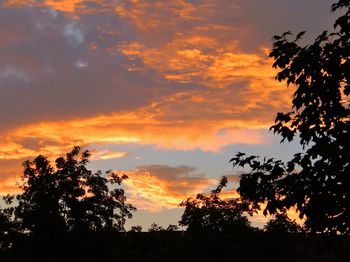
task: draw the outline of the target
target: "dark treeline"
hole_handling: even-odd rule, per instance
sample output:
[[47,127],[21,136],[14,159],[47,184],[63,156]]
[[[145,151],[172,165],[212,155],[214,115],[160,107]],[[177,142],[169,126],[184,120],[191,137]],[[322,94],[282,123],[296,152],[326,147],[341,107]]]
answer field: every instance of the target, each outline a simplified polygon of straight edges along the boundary
[[[109,171],[104,174],[100,171],[94,172],[87,168],[90,155],[88,151],[83,152],[77,147],[51,164],[44,155],[23,163],[24,170],[19,188],[21,193],[4,197],[5,205],[0,211],[0,261],[7,261],[118,261],[217,261],[225,258],[242,261],[350,261],[350,101],[350,0],[340,0],[332,5],[332,12],[342,13],[334,25],[334,32],[323,32],[313,43],[306,45],[298,44],[305,32],[298,33],[295,37],[289,32],[273,37],[273,47],[269,55],[275,60],[274,66],[280,70],[276,78],[294,89],[291,112],[277,114],[275,124],[270,129],[283,137],[281,142],[299,139],[302,150],[286,163],[272,158],[249,156],[239,152],[230,160],[234,167],[246,167],[239,179],[239,198],[224,199],[219,196],[227,183],[227,178],[223,177],[216,188],[208,194],[199,194],[180,203],[185,210],[178,225],[170,225],[165,228],[153,223],[147,232],[142,232],[141,226],[133,226],[128,233],[123,226],[137,209],[126,198],[122,185],[127,176],[119,175]],[[274,215],[262,230],[252,227],[247,217],[263,209],[264,215]],[[286,215],[291,208],[295,208],[304,223],[300,225]]]
[[220,261],[226,259],[230,261],[282,261],[293,262],[298,261],[302,262],[311,261],[323,262],[336,261],[347,261],[350,256],[350,239],[339,236],[311,236],[290,234],[274,234],[263,232],[250,232],[236,234],[231,232],[205,232],[194,234],[189,232],[173,231],[155,232],[136,232],[117,233],[113,232],[76,233],[67,233],[58,238],[45,238],[37,239],[33,238],[23,239],[17,243],[15,248],[7,249],[0,252],[0,261],[88,261],[147,261],[151,262],[158,261]]

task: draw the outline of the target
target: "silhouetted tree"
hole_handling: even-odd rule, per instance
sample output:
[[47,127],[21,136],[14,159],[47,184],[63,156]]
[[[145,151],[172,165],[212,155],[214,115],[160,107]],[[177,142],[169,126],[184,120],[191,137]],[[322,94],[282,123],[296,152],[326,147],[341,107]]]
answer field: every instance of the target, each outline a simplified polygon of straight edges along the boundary
[[165,231],[165,229],[161,226],[154,222],[150,225],[150,226],[148,230],[148,232],[163,231]]
[[220,193],[227,183],[227,178],[223,177],[216,189],[212,190],[211,194],[207,196],[203,194],[198,194],[195,199],[190,198],[180,204],[181,207],[186,207],[179,223],[182,226],[187,226],[188,231],[231,231],[246,229],[250,227],[250,224],[248,220],[243,214],[244,211],[250,212],[248,204],[245,202],[241,202],[240,199],[232,199],[224,200],[220,198]]
[[291,141],[298,135],[304,151],[297,154],[287,164],[273,158],[260,160],[255,156],[246,156],[242,153],[238,153],[231,161],[234,166],[249,166],[251,171],[241,176],[240,184],[238,191],[244,199],[252,202],[255,208],[259,208],[259,204],[267,202],[264,213],[275,214],[295,206],[299,212],[301,218],[305,217],[305,226],[310,232],[350,234],[350,228],[350,123],[350,111],[349,106],[350,82],[350,0],[342,0],[332,5],[332,13],[341,9],[346,12],[338,18],[334,25],[335,32],[331,33],[324,31],[312,44],[304,46],[299,45],[298,41],[305,32],[301,32],[294,39],[289,40],[290,31],[274,38],[273,48],[269,56],[275,59],[274,67],[281,69],[276,78],[296,88],[292,102],[293,107],[291,112],[277,114],[275,125],[270,128],[282,136],[282,142],[286,140]]
[[7,202],[11,203],[13,199],[17,199],[18,205],[4,210],[13,216],[22,233],[39,234],[58,234],[69,231],[96,231],[107,230],[124,231],[124,225],[126,218],[132,218],[132,211],[136,210],[132,205],[127,203],[123,189],[117,187],[128,177],[124,176],[119,176],[109,170],[104,177],[101,171],[93,172],[87,168],[90,155],[88,151],[85,151],[80,154],[80,147],[74,147],[74,149],[66,155],[66,158],[61,157],[56,160],[56,167],[53,168],[47,158],[40,155],[33,161],[28,161],[24,162],[24,172],[22,177],[21,194],[6,197]]
[[23,163],[24,171],[21,178],[22,182],[20,186],[22,193],[15,196],[8,196],[7,199],[10,203],[10,198],[18,200],[18,205],[13,209],[15,218],[19,225],[22,232],[28,232],[35,234],[61,232],[65,230],[65,222],[62,212],[64,205],[61,201],[61,191],[60,182],[58,179],[53,168],[45,157],[40,155],[33,161],[26,161]]
[[126,219],[132,217],[132,211],[136,210],[132,205],[127,203],[124,190],[114,186],[116,185],[120,186],[123,180],[127,179],[126,175],[120,176],[110,171],[106,171],[106,176],[103,176],[101,170],[94,173],[86,167],[89,160],[90,154],[87,150],[81,154],[80,160],[77,159],[80,149],[79,147],[75,147],[71,152],[67,154],[66,158],[61,157],[56,160],[56,165],[57,169],[56,174],[60,182],[60,187],[62,195],[62,199],[64,204],[64,214],[66,222],[70,230],[111,230],[124,231],[124,226]]
[[130,232],[142,232],[142,226],[138,225],[136,226],[132,226],[130,230]]
[[168,227],[165,228],[155,223],[152,223],[149,228],[148,230],[149,232],[162,231],[175,231],[179,230],[179,227],[176,225],[169,224]]
[[11,216],[13,212],[12,208],[7,208],[9,209],[0,210],[0,250],[3,250],[12,247],[13,244],[17,235],[18,235],[18,227],[16,223]]
[[166,227],[165,231],[178,231],[179,229],[179,227],[177,225],[169,224],[167,228]]
[[290,233],[294,234],[303,232],[303,228],[299,225],[295,221],[290,219],[285,213],[278,213],[280,214],[276,214],[274,218],[268,221],[264,228],[265,231],[271,233]]

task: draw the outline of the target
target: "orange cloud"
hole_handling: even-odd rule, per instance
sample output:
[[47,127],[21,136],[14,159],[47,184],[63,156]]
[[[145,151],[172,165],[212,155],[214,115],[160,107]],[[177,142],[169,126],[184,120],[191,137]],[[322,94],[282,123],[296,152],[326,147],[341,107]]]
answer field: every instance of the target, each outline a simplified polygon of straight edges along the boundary
[[[199,35],[194,36],[180,36],[160,47],[148,48],[143,44],[139,42],[121,44],[116,48],[130,60],[129,71],[152,70],[156,70],[165,79],[182,83],[199,83],[206,86],[213,87],[223,87],[238,81],[245,80],[252,82],[257,81],[271,83],[276,75],[276,71],[272,69],[272,61],[267,59],[263,48],[260,54],[243,52],[238,49],[237,43],[233,42],[223,44],[213,37]],[[136,65],[134,60],[140,60],[143,64]],[[275,90],[281,86],[275,83],[273,85]]]
[[20,190],[17,183],[20,181],[19,177],[11,176],[13,177],[9,177],[3,178],[0,180],[0,195],[15,194],[19,192]]
[[46,6],[55,10],[65,12],[73,12],[78,4],[84,2],[84,0],[48,0],[44,1],[44,3]]
[[196,169],[192,167],[184,166],[173,167],[160,165],[153,165],[149,166],[142,166],[134,171],[117,171],[117,172],[128,175],[129,179],[124,182],[127,187],[128,198],[138,209],[152,212],[156,212],[164,209],[177,208],[181,202],[189,197],[194,197],[205,189],[217,183],[216,179],[209,179],[195,173]]
[[1,166],[0,173],[0,195],[4,195],[8,194],[17,193],[19,190],[18,184],[20,181],[20,175],[22,172],[21,161],[24,161],[24,159],[13,159],[1,160],[0,158],[0,168]]
[[[219,3],[214,0],[206,0],[195,3],[184,0],[160,1],[134,0],[125,0],[119,2],[115,7],[116,13],[138,29],[139,32],[151,35],[159,34],[159,32],[169,33],[172,29],[180,27],[184,23],[190,23],[196,25],[196,23],[209,20],[215,20],[222,7],[224,6],[226,11],[234,13],[240,10],[241,8],[239,1],[235,0],[223,1]],[[228,28],[220,23],[213,24],[213,28],[219,29]],[[199,30],[208,27],[198,26]]]
[[0,152],[0,160],[8,160],[25,158],[33,155],[34,153],[35,155],[35,151],[32,150],[24,147],[23,145],[16,143],[12,141],[8,141],[10,142],[1,143]]
[[[220,119],[217,115],[196,119],[196,111],[192,111],[193,115],[187,120],[182,119],[181,113],[181,106],[187,106],[178,104],[179,113],[174,116],[172,108],[162,108],[170,105],[161,103],[153,104],[153,108],[145,108],[132,112],[116,113],[87,118],[74,119],[56,122],[41,122],[19,127],[4,134],[5,140],[1,144],[0,159],[8,159],[28,157],[40,153],[60,154],[74,145],[109,144],[116,144],[135,143],[143,145],[151,144],[161,148],[188,150],[199,148],[205,151],[216,151],[227,145],[237,143],[257,144],[264,142],[260,130],[263,125],[254,126],[254,121],[251,121],[251,130],[244,128],[249,121]],[[22,142],[28,139],[35,139],[39,140],[36,150],[25,147]]]
[[[118,15],[127,19],[140,30],[149,32],[154,29],[167,27],[174,26],[180,20],[191,20],[189,21],[197,20],[196,9],[195,5],[185,0],[161,1],[128,0],[125,0],[116,5],[115,10]],[[153,11],[157,9],[157,12]]]
[[6,7],[23,7],[27,6],[44,7],[50,8],[57,11],[66,12],[74,12],[77,6],[82,3],[87,1],[83,0],[47,0],[43,1],[35,0],[5,0],[3,5]]

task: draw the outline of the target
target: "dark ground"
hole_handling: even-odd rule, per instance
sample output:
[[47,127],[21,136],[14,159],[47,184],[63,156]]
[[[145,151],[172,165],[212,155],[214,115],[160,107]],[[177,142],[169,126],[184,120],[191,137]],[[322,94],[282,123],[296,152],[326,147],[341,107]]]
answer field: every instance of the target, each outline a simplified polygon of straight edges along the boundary
[[150,261],[155,262],[160,261],[164,262],[181,261],[269,261],[320,261],[350,261],[350,239],[338,236],[329,237],[277,234],[271,234],[260,232],[251,232],[242,234],[226,233],[211,233],[191,234],[187,232],[159,232],[141,233],[132,232],[126,233],[74,234],[65,235],[59,238],[42,237],[38,239],[21,239],[17,241],[17,247],[0,252],[0,261],[82,261],[86,262],[93,261]]

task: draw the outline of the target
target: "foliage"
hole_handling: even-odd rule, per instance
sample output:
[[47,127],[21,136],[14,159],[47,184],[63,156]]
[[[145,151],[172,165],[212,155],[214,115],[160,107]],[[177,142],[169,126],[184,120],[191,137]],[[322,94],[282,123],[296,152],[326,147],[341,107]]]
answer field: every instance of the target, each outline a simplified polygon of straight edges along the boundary
[[179,227],[177,225],[169,224],[168,227],[165,228],[155,223],[152,223],[149,228],[148,230],[149,232],[162,231],[169,231],[167,232],[178,231],[179,229]]
[[227,178],[223,177],[216,189],[213,190],[209,196],[202,194],[198,194],[195,199],[190,198],[180,204],[181,207],[186,207],[179,223],[182,226],[187,226],[189,231],[193,231],[197,232],[205,230],[224,232],[222,231],[235,231],[249,228],[250,226],[247,218],[242,213],[246,211],[250,213],[248,204],[246,202],[242,202],[238,199],[234,199],[224,200],[219,197],[222,190],[227,184]]
[[268,221],[264,228],[265,231],[271,233],[290,233],[294,234],[303,232],[303,228],[299,225],[293,220],[292,220],[284,213],[280,213],[276,215],[275,214],[275,218]]
[[142,232],[142,226],[138,225],[136,226],[132,226],[129,232]]
[[17,230],[17,226],[16,224],[11,218],[12,209],[9,209],[5,210],[0,210],[0,250],[7,249],[11,247],[13,242],[14,242],[14,239],[18,233]]
[[7,208],[3,212],[12,213],[8,216],[12,218],[13,222],[18,224],[20,232],[35,235],[49,234],[54,236],[63,232],[72,231],[82,232],[107,230],[124,231],[124,224],[127,218],[132,218],[132,211],[136,210],[132,205],[127,203],[123,189],[117,187],[128,177],[124,176],[119,176],[109,170],[104,177],[101,171],[93,172],[87,168],[90,155],[88,151],[85,151],[80,154],[80,148],[75,146],[72,151],[66,154],[66,158],[61,157],[56,160],[56,168],[51,167],[49,160],[45,157],[40,155],[33,161],[28,161],[24,162],[24,172],[22,177],[21,194],[15,195],[8,195],[5,199],[9,205],[15,199],[18,204],[17,206]]
[[179,229],[179,227],[177,225],[169,224],[167,228],[166,227],[165,231],[178,231]]
[[305,32],[301,32],[294,39],[289,40],[291,33],[287,32],[280,36],[273,36],[273,48],[269,56],[275,60],[274,67],[281,69],[276,78],[296,88],[292,102],[292,111],[285,113],[278,113],[275,124],[270,128],[276,133],[282,135],[282,142],[286,140],[291,141],[298,137],[303,148],[303,152],[296,154],[287,164],[273,158],[260,160],[255,156],[246,156],[242,153],[238,153],[231,161],[234,166],[248,166],[252,171],[242,175],[238,191],[244,199],[252,202],[255,208],[259,208],[259,204],[267,202],[264,213],[277,214],[295,205],[301,217],[305,217],[305,226],[310,232],[350,234],[350,228],[350,142],[350,112],[349,105],[350,83],[350,0],[342,0],[332,5],[332,13],[345,8],[345,13],[338,18],[334,25],[335,32],[331,33],[324,31],[312,44],[304,46],[299,45],[299,40]]
[[66,205],[64,208],[66,221],[70,229],[76,229],[80,228],[92,230],[97,230],[106,229],[111,230],[124,231],[124,226],[126,219],[132,217],[132,211],[136,210],[132,205],[127,203],[125,194],[123,189],[116,187],[121,185],[122,181],[128,178],[126,175],[120,176],[110,171],[106,171],[106,177],[103,176],[101,170],[94,173],[86,168],[90,155],[88,151],[83,152],[81,156],[81,160],[75,160],[79,153],[79,148],[74,148],[72,152],[67,154],[66,160],[61,157],[56,160],[57,174],[61,182],[62,193],[62,199]]
[[154,222],[150,225],[150,226],[148,230],[148,232],[163,231],[165,230],[163,227]]

